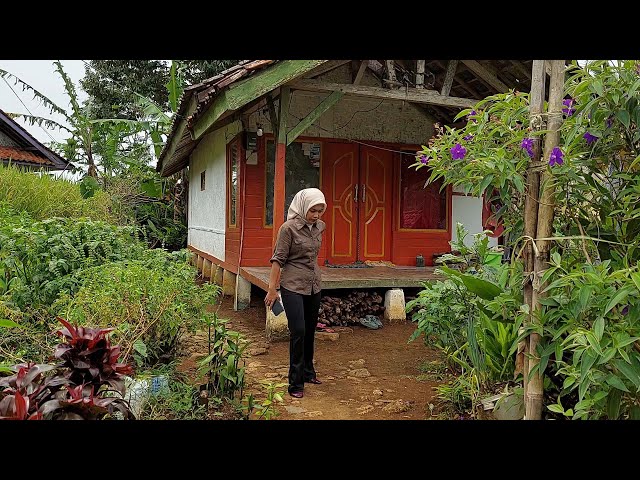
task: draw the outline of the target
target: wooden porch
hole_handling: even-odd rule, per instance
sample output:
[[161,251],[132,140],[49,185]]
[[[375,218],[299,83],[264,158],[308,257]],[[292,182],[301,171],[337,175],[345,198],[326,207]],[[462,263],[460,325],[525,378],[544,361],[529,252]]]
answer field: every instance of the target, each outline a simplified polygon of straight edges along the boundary
[[[322,266],[321,270],[322,274],[322,290],[346,288],[356,289],[363,288],[421,287],[421,281],[443,280],[443,277],[434,273],[435,267],[377,266],[369,268],[331,268]],[[240,275],[266,292],[268,286],[270,267],[240,267]]]

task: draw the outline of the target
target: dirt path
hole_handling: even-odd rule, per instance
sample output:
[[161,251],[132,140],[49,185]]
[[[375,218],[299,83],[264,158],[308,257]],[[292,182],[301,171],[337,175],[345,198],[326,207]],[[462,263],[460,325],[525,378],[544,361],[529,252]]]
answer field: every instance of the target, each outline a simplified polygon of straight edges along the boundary
[[[422,363],[438,359],[437,353],[427,348],[420,339],[407,344],[415,324],[409,322],[402,324],[385,324],[382,329],[372,330],[361,326],[341,327],[338,339],[324,338],[336,336],[316,333],[315,367],[322,385],[306,384],[303,399],[296,399],[284,394],[284,403],[277,406],[279,414],[275,419],[322,419],[341,420],[374,419],[415,420],[432,418],[428,404],[436,404],[433,387],[438,383],[424,379],[419,368]],[[225,297],[218,311],[219,317],[229,319],[228,328],[241,332],[252,342],[246,353],[247,390],[259,398],[265,398],[259,379],[286,383],[288,368],[288,341],[267,343],[264,334],[265,308],[261,299],[255,299],[248,310],[233,312],[233,298]],[[181,370],[191,370],[197,357],[206,352],[205,337],[193,337]]]

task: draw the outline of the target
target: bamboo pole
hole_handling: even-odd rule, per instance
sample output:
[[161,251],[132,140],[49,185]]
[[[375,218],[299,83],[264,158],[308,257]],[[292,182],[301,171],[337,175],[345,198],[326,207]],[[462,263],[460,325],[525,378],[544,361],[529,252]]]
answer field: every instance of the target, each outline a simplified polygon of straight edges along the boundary
[[[552,151],[559,143],[560,135],[559,130],[562,123],[562,104],[564,93],[564,80],[565,64],[564,60],[555,60],[550,62],[551,68],[547,129],[544,147],[544,162],[548,159]],[[543,377],[540,371],[531,376],[530,373],[540,361],[536,350],[541,336],[533,332],[529,337],[529,369],[527,373],[529,380],[527,395],[525,399],[525,419],[538,420],[542,418],[543,387]],[[548,238],[552,236],[554,213],[555,184],[551,172],[545,171],[541,176],[541,198],[538,211],[536,238]],[[534,264],[534,271],[532,299],[533,312],[532,321],[536,321],[535,311],[540,308],[539,300],[546,295],[542,292],[545,286],[541,284],[540,279],[549,262],[551,244],[549,240],[536,240],[537,251]]]
[[[534,238],[537,226],[539,186],[539,170],[541,149],[541,140],[539,136],[532,135],[533,143],[533,156],[528,166],[526,175],[527,181],[524,206],[524,225],[523,232],[526,237]],[[544,109],[545,89],[545,60],[534,60],[532,68],[532,78],[530,94],[530,124],[533,131],[541,131],[543,126],[542,115]],[[531,275],[534,270],[534,252],[532,242],[528,240],[524,251],[524,299],[529,308],[529,319],[525,320],[525,324],[520,330],[529,323],[532,310],[532,288]],[[515,377],[520,373],[525,373],[523,382],[525,397],[527,392],[528,384],[527,374],[528,370],[528,360],[527,355],[528,339],[523,339],[518,345],[516,360]]]

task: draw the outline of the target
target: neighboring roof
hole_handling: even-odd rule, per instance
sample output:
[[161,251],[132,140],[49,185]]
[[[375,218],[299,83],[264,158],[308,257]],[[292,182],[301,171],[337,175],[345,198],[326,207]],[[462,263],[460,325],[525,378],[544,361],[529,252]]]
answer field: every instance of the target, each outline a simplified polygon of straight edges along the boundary
[[[165,177],[187,167],[189,156],[199,142],[199,133],[193,135],[193,129],[199,119],[203,117],[216,98],[233,84],[259,72],[275,67],[284,60],[245,60],[213,77],[202,82],[186,88],[181,96],[178,111],[173,118],[170,133],[159,157],[156,169]],[[448,95],[479,100],[511,88],[522,91],[530,91],[532,60],[471,60],[465,61],[425,60],[424,88],[441,91],[448,81]],[[415,76],[413,62],[397,60],[395,66],[397,81],[407,86],[415,86],[412,81]],[[460,109],[445,107],[426,106],[425,109],[435,117],[450,122]],[[369,60],[368,68],[379,78],[384,81],[385,70],[383,60]],[[455,62],[454,75],[452,79],[447,79],[450,62]],[[331,64],[343,64],[348,61],[332,61],[326,64],[326,68],[331,68]],[[265,92],[257,92],[253,100],[264,96]],[[229,116],[217,114],[218,122]],[[271,90],[275,90],[279,85],[274,85]],[[299,77],[307,72],[301,71]],[[317,61],[320,64],[327,61]]]
[[0,160],[4,163],[12,162],[18,164],[53,170],[65,169],[70,162],[65,159],[51,150],[36,139],[26,130],[16,122],[2,110],[0,110],[0,131],[13,141],[16,145],[0,145]]

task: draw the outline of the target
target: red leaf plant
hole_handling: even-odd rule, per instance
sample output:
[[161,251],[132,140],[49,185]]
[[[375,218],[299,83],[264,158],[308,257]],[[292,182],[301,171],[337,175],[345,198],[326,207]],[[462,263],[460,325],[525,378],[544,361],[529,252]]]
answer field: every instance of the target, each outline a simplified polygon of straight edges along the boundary
[[[125,389],[123,376],[132,373],[131,366],[117,362],[120,352],[120,346],[111,346],[106,336],[113,328],[104,329],[72,326],[69,322],[59,317],[57,318],[64,326],[55,333],[65,338],[65,343],[58,344],[53,356],[61,361],[55,365],[41,365],[33,363],[15,365],[16,374],[0,379],[0,419],[99,419],[112,418],[117,409],[125,419],[135,419],[124,397]],[[52,375],[48,376],[42,375],[52,370]],[[110,394],[115,392],[120,396],[114,396]]]

